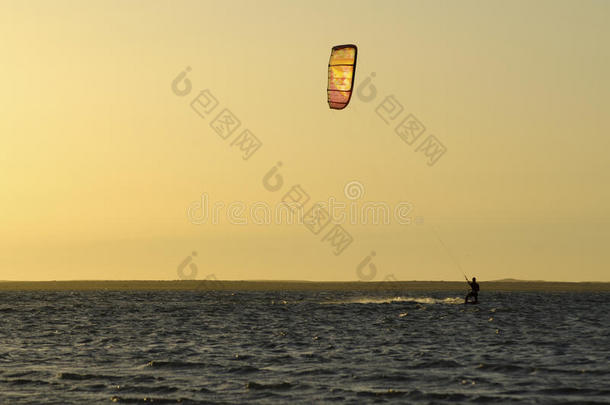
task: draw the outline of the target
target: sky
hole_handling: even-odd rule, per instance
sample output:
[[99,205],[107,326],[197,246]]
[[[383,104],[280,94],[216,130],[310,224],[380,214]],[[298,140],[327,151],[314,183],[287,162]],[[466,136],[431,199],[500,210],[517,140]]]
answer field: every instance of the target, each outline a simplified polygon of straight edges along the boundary
[[[609,111],[610,103],[610,3],[606,1],[239,1],[5,1],[0,1],[0,189],[0,280],[172,279],[189,278],[303,280],[461,280],[465,274],[483,281],[506,278],[567,281],[609,281],[610,204]],[[353,94],[348,108],[331,111],[326,101],[327,67],[332,46],[351,43],[359,47]],[[289,198],[305,202],[304,213],[321,201],[338,204],[327,224],[295,223],[272,214]],[[411,137],[399,136],[402,123],[419,123]],[[241,124],[225,129],[220,123],[228,113]],[[385,212],[387,220],[375,220],[373,212]]]

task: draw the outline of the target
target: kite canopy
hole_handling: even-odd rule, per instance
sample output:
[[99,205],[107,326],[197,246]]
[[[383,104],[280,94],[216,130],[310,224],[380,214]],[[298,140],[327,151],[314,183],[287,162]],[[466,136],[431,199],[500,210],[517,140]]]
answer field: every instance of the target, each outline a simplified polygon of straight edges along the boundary
[[327,90],[329,107],[332,109],[342,109],[346,107],[350,100],[353,88],[355,73],[357,50],[355,45],[348,44],[336,46],[332,48],[331,54],[328,67],[328,85]]

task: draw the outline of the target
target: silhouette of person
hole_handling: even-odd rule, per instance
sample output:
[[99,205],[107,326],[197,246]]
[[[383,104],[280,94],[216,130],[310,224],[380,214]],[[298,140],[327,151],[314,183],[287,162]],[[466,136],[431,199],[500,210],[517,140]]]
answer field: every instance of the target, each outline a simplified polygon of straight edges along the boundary
[[471,291],[469,292],[465,298],[465,304],[467,304],[470,297],[473,297],[474,299],[473,303],[478,303],[478,299],[479,285],[476,281],[476,277],[472,277],[472,282],[468,282],[469,286],[471,287]]

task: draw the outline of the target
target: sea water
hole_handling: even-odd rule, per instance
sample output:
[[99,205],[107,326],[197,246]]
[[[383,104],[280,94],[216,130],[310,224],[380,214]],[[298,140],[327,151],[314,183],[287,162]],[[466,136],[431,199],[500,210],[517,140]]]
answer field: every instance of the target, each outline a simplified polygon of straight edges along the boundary
[[610,293],[515,293],[481,292],[479,305],[463,305],[463,297],[453,292],[434,291],[426,292],[225,292],[219,291],[141,292],[0,292],[0,404],[171,403],[385,403],[610,403]]

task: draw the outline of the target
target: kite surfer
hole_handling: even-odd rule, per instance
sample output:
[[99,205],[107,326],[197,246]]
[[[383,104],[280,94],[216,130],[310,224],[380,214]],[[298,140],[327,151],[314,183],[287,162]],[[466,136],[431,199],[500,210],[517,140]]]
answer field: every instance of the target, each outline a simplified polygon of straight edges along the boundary
[[479,285],[476,281],[476,277],[472,277],[472,281],[468,281],[467,277],[466,280],[469,285],[471,289],[471,291],[466,295],[464,304],[468,304],[470,296],[474,298],[474,301],[472,301],[472,304],[478,304],[478,299]]

